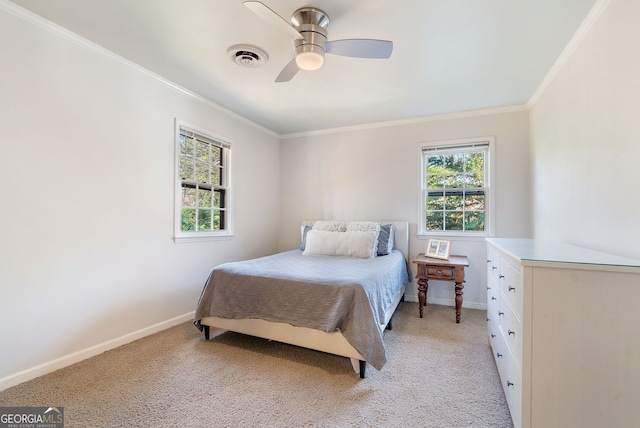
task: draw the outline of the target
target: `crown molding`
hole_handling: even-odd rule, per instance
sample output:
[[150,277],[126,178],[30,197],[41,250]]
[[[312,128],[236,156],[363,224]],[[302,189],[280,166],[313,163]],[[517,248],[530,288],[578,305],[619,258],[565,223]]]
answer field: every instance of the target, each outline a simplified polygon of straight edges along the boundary
[[528,110],[528,106],[525,104],[514,105],[492,108],[472,110],[450,113],[424,116],[412,118],[370,123],[358,125],[340,127],[304,132],[287,134],[281,135],[281,139],[287,139],[312,136],[325,135],[338,133],[358,131],[388,127],[408,125],[447,120],[473,117],[487,115],[510,113]]
[[84,38],[77,34],[7,0],[0,0],[0,9],[52,34],[62,38],[90,51],[108,58],[113,61],[121,64],[139,73],[147,76],[182,94],[207,105],[234,118],[235,119],[275,138],[280,138],[279,134],[236,113],[169,80],[111,51],[103,47]]

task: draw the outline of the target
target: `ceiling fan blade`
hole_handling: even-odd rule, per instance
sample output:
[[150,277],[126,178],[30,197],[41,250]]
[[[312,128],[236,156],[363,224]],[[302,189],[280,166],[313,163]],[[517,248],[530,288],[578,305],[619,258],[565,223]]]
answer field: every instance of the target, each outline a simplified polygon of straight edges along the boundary
[[294,39],[303,39],[303,36],[290,24],[283,18],[261,2],[257,1],[246,1],[242,4],[253,12],[259,17],[268,23],[279,29],[279,30],[284,32]]
[[275,81],[279,83],[282,82],[287,82],[291,80],[295,76],[299,70],[299,68],[296,62],[295,57],[287,64],[277,77]]
[[326,52],[333,54],[351,57],[363,58],[386,59],[390,57],[393,49],[393,42],[384,40],[366,39],[344,39],[340,40],[330,41],[326,43]]

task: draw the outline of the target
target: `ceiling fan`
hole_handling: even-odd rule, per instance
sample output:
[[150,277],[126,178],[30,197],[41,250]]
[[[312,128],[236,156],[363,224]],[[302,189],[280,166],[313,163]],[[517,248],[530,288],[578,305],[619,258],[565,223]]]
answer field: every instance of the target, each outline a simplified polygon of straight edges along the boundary
[[319,69],[323,65],[325,52],[337,55],[360,58],[386,59],[390,57],[393,49],[393,42],[384,40],[368,39],[348,39],[327,41],[328,34],[326,29],[329,23],[329,18],[326,13],[315,7],[304,7],[297,10],[293,13],[290,24],[283,18],[261,2],[257,1],[244,1],[244,5],[262,19],[290,36],[294,43],[295,57],[284,68],[276,78],[275,82],[286,82],[291,80],[300,69],[310,71]]

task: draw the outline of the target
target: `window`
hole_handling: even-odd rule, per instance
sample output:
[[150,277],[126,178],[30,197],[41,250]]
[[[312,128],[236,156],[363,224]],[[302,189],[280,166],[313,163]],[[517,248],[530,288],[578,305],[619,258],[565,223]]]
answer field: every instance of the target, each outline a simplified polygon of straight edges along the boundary
[[176,121],[176,169],[177,173],[176,186],[176,216],[175,235],[176,239],[192,237],[196,238],[222,236],[230,236],[231,232],[229,207],[230,195],[230,159],[231,147],[228,142]]
[[489,177],[490,153],[493,144],[493,138],[472,139],[420,145],[422,173],[421,177],[420,234],[446,234],[485,235],[489,233],[491,221],[489,205],[490,197]]

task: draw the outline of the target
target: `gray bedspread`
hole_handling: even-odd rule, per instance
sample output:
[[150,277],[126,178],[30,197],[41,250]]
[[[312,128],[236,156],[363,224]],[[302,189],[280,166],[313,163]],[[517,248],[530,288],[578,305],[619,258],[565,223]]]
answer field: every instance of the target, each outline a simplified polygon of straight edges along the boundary
[[383,341],[385,312],[394,304],[404,284],[409,283],[406,261],[401,252],[396,249],[388,255],[370,259],[323,256],[303,256],[301,250],[293,250],[273,255],[245,261],[226,263],[213,268],[206,282],[196,309],[195,321],[197,326],[202,318],[210,316],[232,319],[250,318],[278,322],[330,332],[339,330],[353,347],[378,371],[386,363],[386,352]]

